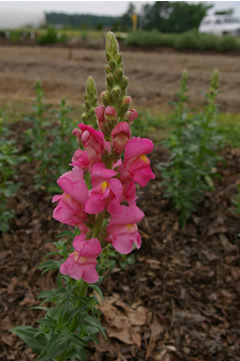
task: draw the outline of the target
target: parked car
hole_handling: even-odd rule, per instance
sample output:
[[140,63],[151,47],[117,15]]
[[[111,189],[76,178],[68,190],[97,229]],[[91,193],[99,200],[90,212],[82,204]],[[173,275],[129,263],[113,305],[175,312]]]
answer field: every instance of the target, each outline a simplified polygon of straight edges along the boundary
[[214,14],[216,15],[211,15],[204,17],[200,24],[199,28],[199,32],[202,33],[210,33],[221,36],[224,35],[229,35],[240,36],[240,18],[228,15],[218,15]]

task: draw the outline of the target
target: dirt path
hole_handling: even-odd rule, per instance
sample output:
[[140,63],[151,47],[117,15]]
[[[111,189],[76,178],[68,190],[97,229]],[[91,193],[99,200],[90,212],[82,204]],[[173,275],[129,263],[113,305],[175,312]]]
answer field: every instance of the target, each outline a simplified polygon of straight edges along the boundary
[[[211,73],[214,68],[219,68],[221,75],[221,92],[218,98],[220,110],[230,112],[240,112],[239,92],[240,88],[240,64],[238,56],[214,54],[186,54],[173,52],[167,53],[143,52],[124,51],[124,56],[126,72],[130,79],[129,93],[134,99],[136,105],[163,111],[169,108],[169,102],[173,101],[177,91],[182,70],[186,68],[189,72],[190,103],[194,106],[203,106],[203,97],[199,94],[207,89]],[[87,75],[94,75],[99,91],[105,90],[103,67],[105,63],[104,51],[89,49],[74,49],[69,60],[69,49],[30,47],[13,47],[1,46],[0,51],[0,102],[2,103],[9,99],[22,100],[33,96],[34,81],[38,78],[43,82],[43,87],[50,102],[58,103],[60,98],[64,97],[73,104],[81,103]]]

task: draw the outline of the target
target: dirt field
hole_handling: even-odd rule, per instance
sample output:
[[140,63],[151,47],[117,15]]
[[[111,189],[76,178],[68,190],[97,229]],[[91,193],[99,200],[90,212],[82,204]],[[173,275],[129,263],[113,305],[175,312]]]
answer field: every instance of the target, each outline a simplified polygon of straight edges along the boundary
[[[240,88],[240,66],[239,57],[235,55],[205,54],[187,54],[172,52],[143,52],[137,51],[124,51],[124,56],[126,72],[130,79],[129,93],[134,99],[136,105],[153,109],[160,111],[164,111],[169,108],[169,102],[173,101],[177,91],[182,70],[186,68],[189,72],[190,101],[193,106],[200,107],[203,103],[203,98],[200,93],[207,89],[211,73],[214,68],[219,68],[221,75],[221,93],[218,98],[221,112],[240,112],[239,92]],[[33,96],[34,81],[38,78],[43,82],[43,86],[49,101],[57,104],[60,98],[64,97],[73,104],[81,103],[87,75],[94,75],[99,91],[105,90],[103,66],[106,62],[104,56],[104,51],[89,49],[73,49],[70,58],[69,49],[30,47],[13,47],[1,46],[0,51],[0,103],[11,100],[22,100]]]

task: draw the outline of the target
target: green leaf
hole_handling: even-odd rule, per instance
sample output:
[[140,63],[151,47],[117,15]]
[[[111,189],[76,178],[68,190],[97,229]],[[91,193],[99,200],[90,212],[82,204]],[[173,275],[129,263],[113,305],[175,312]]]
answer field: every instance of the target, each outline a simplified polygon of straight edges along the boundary
[[106,334],[103,327],[99,321],[95,318],[88,315],[88,316],[85,317],[85,321],[91,326],[96,327],[103,335],[105,339],[107,339]]
[[46,344],[46,340],[43,334],[39,334],[39,329],[28,326],[18,326],[10,330],[24,341],[32,350],[38,354],[40,354],[42,350],[45,346]]
[[100,296],[103,301],[104,299],[104,297],[102,292],[99,286],[95,284],[89,284],[89,287],[96,291],[96,293]]

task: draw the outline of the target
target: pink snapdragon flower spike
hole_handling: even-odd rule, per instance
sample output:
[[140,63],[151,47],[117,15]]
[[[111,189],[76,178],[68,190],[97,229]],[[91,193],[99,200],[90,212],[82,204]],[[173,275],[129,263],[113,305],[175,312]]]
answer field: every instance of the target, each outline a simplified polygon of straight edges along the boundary
[[65,275],[67,275],[76,280],[78,280],[82,278],[85,282],[90,283],[94,283],[99,280],[99,276],[96,270],[97,263],[96,259],[100,254],[102,250],[101,245],[98,239],[94,238],[85,241],[85,237],[82,233],[81,235],[74,238],[73,244],[75,251],[69,255],[67,259],[60,267],[60,272]]
[[83,172],[80,168],[74,167],[72,171],[64,173],[57,181],[58,185],[61,187],[64,192],[62,195],[57,195],[53,197],[53,202],[59,202],[53,212],[53,217],[60,222],[72,226],[77,226],[81,231],[85,233],[88,231],[88,227],[84,223],[87,219],[88,215],[85,211],[85,204],[88,198],[88,189],[85,183],[83,176]]
[[146,186],[149,180],[156,178],[150,167],[150,160],[144,155],[150,153],[153,149],[153,142],[146,138],[135,137],[130,139],[127,144],[125,149],[124,160],[123,164],[125,168],[129,173],[130,177],[136,182],[142,186]]
[[111,169],[107,169],[103,163],[95,163],[91,171],[91,181],[93,189],[90,192],[90,196],[86,203],[85,209],[87,213],[92,214],[96,214],[100,213],[105,209],[112,203],[120,203],[119,199],[122,195],[123,190],[121,182],[117,179],[113,177],[118,173]]
[[131,132],[129,126],[127,122],[119,122],[114,128],[111,133],[113,147],[117,153],[121,153],[124,149],[127,143],[131,136]]
[[136,223],[140,221],[144,217],[144,213],[134,204],[127,207],[123,205],[114,207],[112,207],[111,212],[111,217],[110,222],[107,228],[108,234],[107,241],[111,243],[114,248],[121,254],[128,254],[132,251],[134,242],[136,246],[139,249],[141,245],[141,239]]

